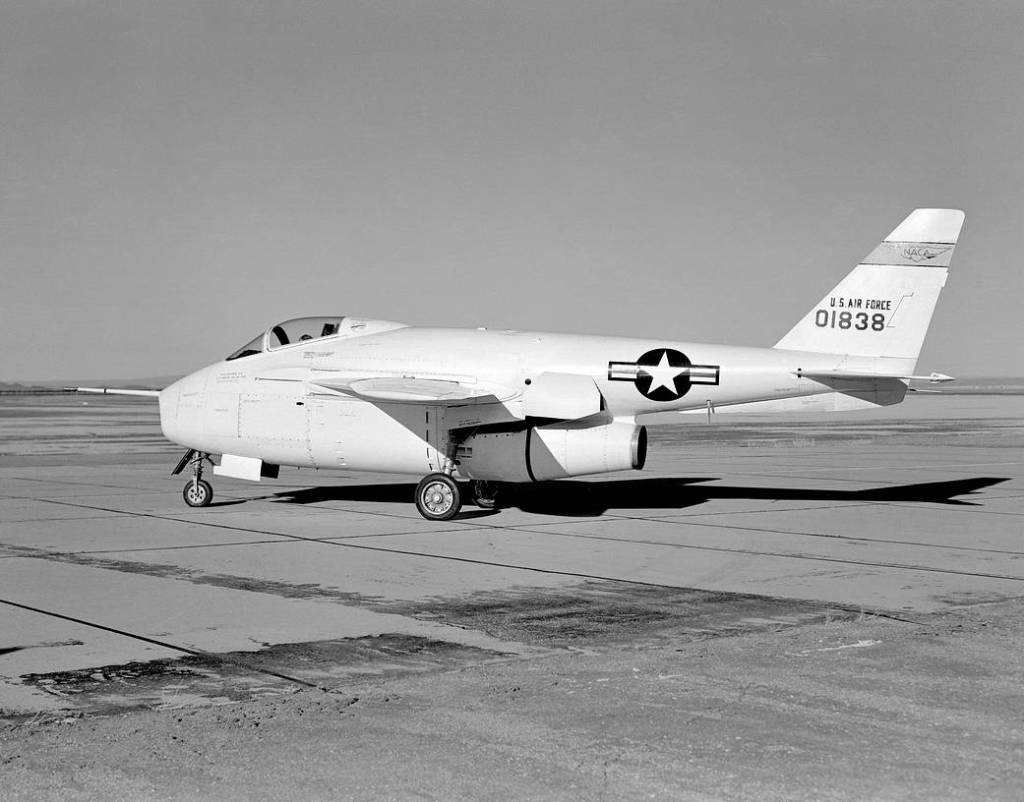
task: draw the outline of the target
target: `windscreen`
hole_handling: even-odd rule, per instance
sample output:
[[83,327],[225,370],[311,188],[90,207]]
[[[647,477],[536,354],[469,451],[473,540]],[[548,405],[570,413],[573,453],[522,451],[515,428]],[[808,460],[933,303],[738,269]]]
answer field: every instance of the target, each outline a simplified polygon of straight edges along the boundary
[[263,349],[264,334],[260,335],[225,358],[228,361],[262,353]]

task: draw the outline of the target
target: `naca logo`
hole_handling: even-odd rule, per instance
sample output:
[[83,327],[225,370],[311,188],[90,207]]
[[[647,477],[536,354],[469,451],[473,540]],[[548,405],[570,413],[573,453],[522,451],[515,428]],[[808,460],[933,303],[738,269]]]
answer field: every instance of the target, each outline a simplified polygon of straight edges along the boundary
[[937,247],[931,246],[918,245],[904,247],[902,251],[902,257],[915,263],[919,263],[931,260],[949,251],[952,246],[944,247]]

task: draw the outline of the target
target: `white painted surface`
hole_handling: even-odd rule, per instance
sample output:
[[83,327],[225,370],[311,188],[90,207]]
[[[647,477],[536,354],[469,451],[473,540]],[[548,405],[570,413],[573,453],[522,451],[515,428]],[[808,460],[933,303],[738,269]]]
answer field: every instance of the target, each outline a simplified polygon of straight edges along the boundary
[[965,219],[964,211],[953,209],[930,209],[922,208],[914,211],[884,239],[889,242],[912,242],[956,244]]

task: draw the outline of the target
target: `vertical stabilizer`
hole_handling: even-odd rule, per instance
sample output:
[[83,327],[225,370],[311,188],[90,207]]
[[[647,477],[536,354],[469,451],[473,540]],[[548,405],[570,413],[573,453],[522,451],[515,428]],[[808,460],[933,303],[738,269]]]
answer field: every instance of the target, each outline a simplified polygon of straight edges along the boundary
[[945,283],[952,254],[965,219],[963,211],[950,209],[916,209],[787,334],[774,346],[779,349],[908,360],[907,370],[912,370],[918,356],[940,292]]

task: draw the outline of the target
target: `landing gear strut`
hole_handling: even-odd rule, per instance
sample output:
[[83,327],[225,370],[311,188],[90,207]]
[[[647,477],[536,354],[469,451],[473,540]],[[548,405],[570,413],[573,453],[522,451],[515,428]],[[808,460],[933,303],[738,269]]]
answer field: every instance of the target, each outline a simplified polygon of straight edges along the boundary
[[205,507],[211,503],[213,496],[213,489],[209,482],[202,479],[203,463],[207,461],[212,462],[209,454],[190,449],[181,459],[171,475],[175,475],[182,472],[187,465],[191,465],[194,477],[184,486],[182,494],[186,504],[191,507]]
[[422,516],[428,520],[443,521],[452,519],[459,513],[462,503],[462,492],[459,485],[452,477],[456,467],[457,441],[449,431],[441,471],[428,474],[417,485],[414,498],[417,509]]

